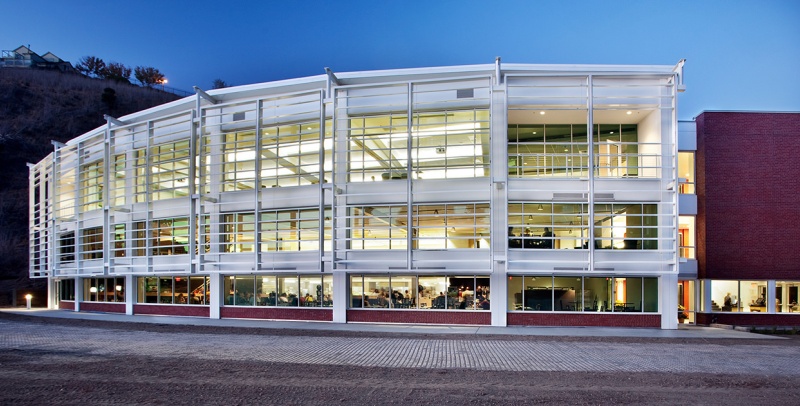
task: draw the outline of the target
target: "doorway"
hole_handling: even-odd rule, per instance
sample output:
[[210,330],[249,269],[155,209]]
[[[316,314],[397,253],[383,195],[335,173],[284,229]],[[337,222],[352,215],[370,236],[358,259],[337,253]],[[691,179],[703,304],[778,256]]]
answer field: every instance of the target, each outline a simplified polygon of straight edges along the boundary
[[678,282],[678,307],[677,315],[679,324],[696,324],[695,314],[696,312],[695,289],[695,280],[683,280]]

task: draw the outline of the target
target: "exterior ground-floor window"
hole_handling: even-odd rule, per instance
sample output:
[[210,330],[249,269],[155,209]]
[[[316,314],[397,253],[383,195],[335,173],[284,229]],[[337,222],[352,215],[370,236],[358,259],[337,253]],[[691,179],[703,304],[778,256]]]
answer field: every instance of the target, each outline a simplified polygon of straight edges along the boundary
[[83,291],[83,301],[90,302],[125,302],[125,277],[110,278],[87,278],[83,279],[84,288]]
[[470,310],[490,310],[490,284],[488,276],[474,275],[446,275],[366,274],[364,275],[350,275],[349,295],[350,293],[349,308],[413,309],[427,310],[431,309]]
[[612,312],[658,312],[658,279],[653,277],[626,277],[566,275],[509,275],[508,288],[508,309],[514,311],[543,311]]
[[333,307],[333,275],[236,275],[224,277],[225,306],[267,306],[290,307]]
[[716,313],[763,313],[800,314],[800,281],[775,281],[774,291],[769,288],[771,281],[763,280],[709,280],[703,286],[704,291],[700,296],[707,295],[710,299],[710,308],[707,303],[701,311]]
[[776,311],[784,313],[795,313],[800,314],[800,300],[800,281],[777,281],[776,284],[775,293]]
[[65,279],[56,281],[57,296],[59,300],[70,301],[75,301],[75,279]]
[[138,290],[137,303],[156,304],[203,305],[210,304],[210,299],[209,284],[210,280],[208,276],[164,276],[160,277],[138,277],[137,282]]

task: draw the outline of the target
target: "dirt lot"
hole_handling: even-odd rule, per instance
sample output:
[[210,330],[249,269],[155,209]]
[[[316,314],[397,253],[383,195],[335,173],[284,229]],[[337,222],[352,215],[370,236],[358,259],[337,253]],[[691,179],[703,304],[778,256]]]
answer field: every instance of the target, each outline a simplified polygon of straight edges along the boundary
[[[528,372],[358,367],[350,366],[195,359],[191,357],[173,358],[138,356],[113,357],[41,350],[34,351],[2,350],[0,354],[0,404],[58,404],[62,405],[111,404],[229,404],[238,405],[261,404],[304,405],[329,404],[401,404],[405,405],[474,404],[720,404],[730,405],[797,404],[800,397],[800,376],[723,375],[658,373]],[[100,322],[83,320],[45,319],[3,314],[2,319],[38,323],[45,329],[50,325],[63,325],[146,331],[157,333],[191,332],[266,335],[281,334],[327,336],[346,336],[353,333],[331,332],[280,332],[255,329],[238,329]],[[489,339],[506,340],[565,340],[561,338],[497,336]],[[789,340],[774,340],[771,345],[800,347],[800,340],[794,337]],[[625,341],[639,339],[616,339],[571,337],[566,340]],[[667,352],[671,343],[685,340],[645,339],[662,341]],[[452,336],[430,336],[437,339],[464,339]],[[725,343],[721,340],[715,340],[713,344]]]

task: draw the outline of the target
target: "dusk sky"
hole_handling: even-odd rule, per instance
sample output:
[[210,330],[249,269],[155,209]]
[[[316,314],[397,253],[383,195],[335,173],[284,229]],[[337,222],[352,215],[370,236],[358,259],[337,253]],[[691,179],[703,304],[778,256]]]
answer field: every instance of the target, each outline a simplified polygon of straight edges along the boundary
[[679,119],[690,119],[705,110],[800,111],[800,1],[679,0],[675,1],[503,1],[413,1],[287,1],[171,1],[0,0],[0,49],[11,50],[25,44],[41,55],[49,51],[73,63],[88,55],[134,67],[139,65],[156,67],[170,80],[168,85],[191,92],[193,84],[208,90],[216,78],[238,85],[321,74],[326,66],[336,72],[472,64],[491,64],[498,55],[504,63],[673,65],[686,57],[685,76],[687,91],[679,97]]

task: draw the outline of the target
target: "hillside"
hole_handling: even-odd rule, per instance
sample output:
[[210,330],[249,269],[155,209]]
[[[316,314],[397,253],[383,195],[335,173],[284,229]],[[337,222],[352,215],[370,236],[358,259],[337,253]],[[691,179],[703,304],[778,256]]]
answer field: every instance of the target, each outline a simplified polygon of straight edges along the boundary
[[11,303],[11,292],[16,289],[19,303],[25,303],[21,299],[23,292],[31,289],[41,292],[45,289],[44,280],[28,280],[28,171],[26,163],[37,162],[54,150],[50,140],[64,142],[104,124],[104,113],[116,117],[178,99],[178,96],[158,90],[111,81],[87,78],[76,74],[64,74],[58,72],[0,68],[0,159],[4,172],[0,179],[0,306]]

